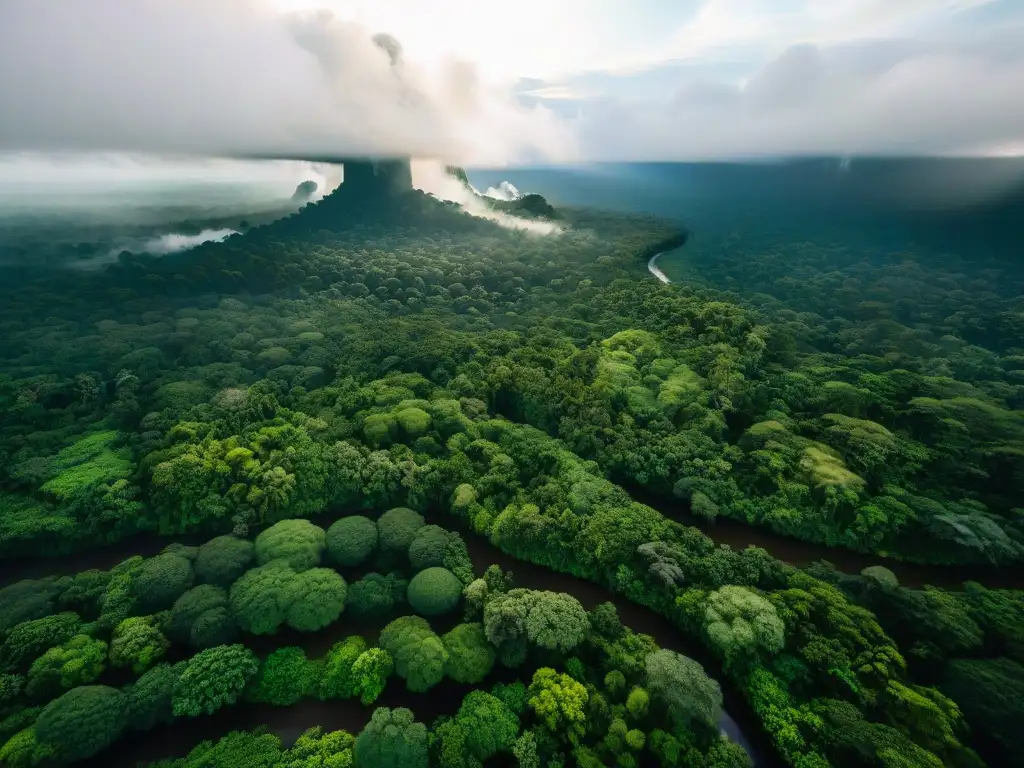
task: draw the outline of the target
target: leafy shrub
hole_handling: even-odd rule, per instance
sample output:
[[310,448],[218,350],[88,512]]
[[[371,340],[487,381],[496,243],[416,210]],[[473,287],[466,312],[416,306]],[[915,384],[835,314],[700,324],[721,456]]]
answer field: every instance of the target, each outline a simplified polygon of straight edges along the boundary
[[389,615],[393,610],[396,603],[396,593],[403,596],[407,587],[406,583],[392,575],[384,576],[378,573],[370,573],[349,586],[346,602],[346,610],[358,617],[381,617]]
[[301,631],[315,631],[336,620],[344,609],[348,586],[342,577],[331,569],[315,568],[298,573],[282,560],[276,560],[247,572],[232,586],[229,599],[234,615],[243,629],[256,634],[273,633],[283,622]]
[[364,706],[368,706],[374,702],[383,691],[388,678],[394,670],[392,655],[382,648],[370,648],[359,655],[352,667],[352,676],[355,692],[359,695],[360,701]]
[[972,728],[983,733],[1002,746],[1007,756],[1019,755],[1024,748],[1024,731],[1020,726],[1020,709],[1024,696],[1024,667],[1009,659],[957,659],[948,664],[943,676],[942,689],[955,698]]
[[304,519],[281,520],[261,533],[255,540],[255,552],[257,563],[261,566],[276,560],[282,560],[296,571],[304,571],[319,564],[326,545],[326,534],[323,529]]
[[325,700],[350,698],[356,695],[357,687],[352,668],[358,658],[367,648],[366,640],[360,636],[352,636],[332,646],[324,658],[324,664],[320,674],[318,693],[319,697]]
[[170,608],[177,599],[192,586],[194,575],[191,561],[179,554],[167,553],[146,559],[132,575],[130,585],[131,596],[136,600],[136,609],[147,614]]
[[460,683],[475,684],[483,680],[492,670],[496,656],[495,651],[488,641],[482,623],[467,623],[458,625],[441,637],[442,641],[449,655],[444,674]]
[[339,566],[350,567],[361,564],[371,556],[376,549],[378,541],[378,526],[371,520],[363,516],[348,516],[340,519],[331,525],[326,534],[326,547],[333,561]]
[[256,700],[279,706],[290,706],[298,701],[309,692],[314,682],[315,667],[307,660],[304,650],[296,647],[286,647],[272,651],[261,665],[254,694]]
[[68,762],[83,760],[96,754],[114,742],[125,727],[125,708],[128,700],[121,691],[107,686],[93,685],[73,688],[43,708],[34,727],[38,741],[51,748],[60,760]]
[[228,587],[250,567],[255,558],[255,548],[252,542],[229,535],[215,537],[200,546],[194,566],[196,577],[200,583]]
[[466,585],[473,580],[472,563],[465,545],[460,535],[435,525],[426,525],[417,531],[409,550],[408,555],[413,571],[420,571],[430,567],[444,567],[450,570]]
[[406,555],[418,530],[426,524],[422,515],[408,508],[399,507],[387,511],[381,515],[377,522],[379,547],[383,552],[393,556]]
[[167,638],[154,624],[153,617],[133,617],[123,621],[116,627],[110,644],[109,655],[111,664],[116,667],[130,666],[137,674],[143,673],[164,655],[169,645]]
[[103,671],[107,655],[107,644],[80,633],[59,646],[51,648],[33,662],[28,673],[26,691],[31,698],[48,699],[60,691],[69,689],[95,681]]
[[413,713],[405,708],[392,709],[381,707],[374,711],[370,721],[356,739],[354,746],[354,763],[357,768],[428,768],[428,737],[426,725],[415,721]]
[[175,665],[159,664],[140,676],[138,680],[125,691],[127,698],[127,724],[137,730],[146,731],[161,723],[171,722],[174,717],[172,703],[174,688],[180,675],[184,668],[185,661]]
[[418,613],[425,616],[438,616],[452,611],[459,603],[463,585],[453,573],[444,568],[434,567],[418,572],[409,583],[407,596],[410,606]]
[[405,616],[392,621],[382,630],[379,641],[380,647],[388,652],[394,660],[396,673],[405,680],[409,690],[416,692],[423,692],[431,688],[443,679],[445,667],[448,659],[448,652],[439,638],[432,630],[426,620],[418,616]]
[[211,714],[222,707],[236,702],[258,670],[259,662],[254,653],[241,645],[227,645],[204,650],[189,659],[175,685],[172,698],[172,707],[175,717]]
[[694,660],[669,650],[662,649],[647,656],[644,662],[646,675],[646,687],[652,697],[662,705],[673,722],[678,726],[685,727],[694,722],[712,726],[716,725],[721,714],[722,696],[718,683],[706,675],[702,666]]
[[203,584],[189,590],[176,601],[170,612],[167,632],[177,642],[186,643],[196,648],[207,648],[230,643],[237,634],[239,628],[229,606],[228,593],[224,588],[210,584]]
[[54,612],[54,603],[60,590],[56,579],[49,578],[38,580],[23,580],[0,589],[0,638],[5,637],[18,624],[47,616]]
[[33,660],[50,648],[61,644],[80,632],[82,625],[79,615],[69,612],[54,615],[22,622],[12,629],[0,651],[0,661],[3,669],[13,672],[25,671]]

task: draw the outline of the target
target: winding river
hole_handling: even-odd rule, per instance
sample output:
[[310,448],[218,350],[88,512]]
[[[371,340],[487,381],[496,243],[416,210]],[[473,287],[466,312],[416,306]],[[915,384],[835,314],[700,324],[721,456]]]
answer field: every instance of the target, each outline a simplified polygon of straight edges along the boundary
[[[587,610],[603,602],[613,602],[623,623],[635,631],[652,636],[659,645],[696,659],[722,684],[726,708],[719,719],[719,729],[747,750],[758,768],[767,768],[782,764],[746,702],[724,677],[718,664],[703,647],[684,634],[667,619],[608,590],[594,582],[517,559],[502,552],[450,516],[427,516],[430,521],[459,532],[465,540],[475,571],[481,573],[492,563],[513,574],[514,586],[573,594]],[[373,710],[351,700],[323,702],[305,698],[293,706],[283,708],[264,704],[240,703],[207,716],[177,720],[144,732],[128,732],[108,749],[81,764],[98,768],[125,768],[185,754],[204,740],[216,740],[229,732],[263,726],[289,744],[310,727],[320,725],[326,730],[343,729],[356,734],[366,725]],[[319,632],[301,633],[287,628],[271,636],[243,636],[240,641],[262,656],[281,646],[302,646],[309,658],[321,658],[334,643],[357,633],[373,644],[387,619],[363,624],[344,617]],[[445,680],[427,694],[409,693],[399,679],[393,678],[374,706],[407,707],[416,713],[417,719],[428,724],[440,714],[453,714],[464,696],[474,687]],[[154,555],[172,540],[155,535],[129,539],[110,547],[33,564],[33,571],[75,573],[88,568],[109,568],[134,554]],[[532,669],[510,670],[497,666],[486,684],[520,678],[528,682]],[[457,615],[430,622],[440,635],[460,620]],[[326,528],[341,514],[332,512],[311,519]],[[98,682],[120,686],[128,680],[103,679]],[[347,580],[355,577],[346,571]]]
[[[752,545],[763,549],[781,561],[801,568],[824,560],[846,574],[857,574],[868,566],[881,565],[891,570],[903,587],[916,588],[928,585],[957,590],[967,581],[976,581],[989,588],[1024,589],[1024,569],[991,565],[942,565],[913,563],[873,554],[861,553],[845,548],[804,541],[735,519],[720,517],[711,522],[691,514],[688,504],[681,500],[660,495],[636,486],[624,486],[634,500],[651,507],[667,517],[700,530],[717,544],[727,545],[738,552]],[[199,544],[216,534],[182,535],[166,538],[150,533],[142,533],[127,538],[115,544],[69,555],[9,561],[0,565],[0,587],[22,579],[69,575],[90,569],[107,569],[133,555],[149,557],[159,553],[171,540],[187,544]]]
[[744,747],[757,768],[781,764],[770,742],[763,733],[758,722],[741,697],[739,691],[729,688],[718,664],[703,647],[687,636],[666,618],[611,591],[592,581],[517,559],[503,552],[450,516],[444,516],[432,522],[460,533],[466,543],[476,572],[483,572],[490,564],[498,564],[504,571],[513,573],[513,586],[540,590],[558,591],[573,595],[588,611],[604,601],[613,603],[623,624],[636,632],[652,636],[660,647],[672,650],[695,659],[722,685],[727,709],[722,710],[718,728],[732,740]]
[[[676,499],[668,499],[637,487],[628,487],[634,499],[657,510],[666,516],[697,528],[718,544],[726,544],[739,551],[753,545],[764,549],[778,559],[791,565],[802,567],[824,560],[844,573],[855,574],[870,566],[881,565],[892,571],[902,586],[913,588],[929,585],[958,590],[967,581],[976,581],[990,588],[1024,589],[1024,569],[991,565],[939,565],[912,563],[879,555],[861,553],[842,547],[833,547],[804,541],[729,518],[722,518],[709,522],[690,514],[688,505]],[[662,251],[651,257],[647,265],[648,271],[663,284],[671,284],[670,278],[657,266],[658,259],[670,251]]]
[[700,530],[717,544],[727,545],[738,552],[752,545],[764,549],[777,559],[793,566],[804,567],[816,562],[827,562],[845,574],[858,574],[866,567],[879,565],[888,568],[905,588],[919,588],[926,585],[941,587],[956,591],[961,590],[965,581],[976,581],[989,588],[1024,589],[1024,571],[1018,568],[989,565],[941,565],[913,563],[873,554],[861,553],[842,547],[834,547],[801,540],[735,519],[720,516],[712,522],[692,514],[687,503],[679,499],[665,497],[637,487],[626,487],[633,499],[657,510],[667,517]]
[[657,265],[657,260],[667,252],[660,252],[651,257],[647,266],[649,272],[656,278],[663,283],[668,284],[672,281],[668,278],[665,274]]
[[[516,586],[572,593],[587,609],[606,601],[614,603],[625,626],[655,638],[659,645],[695,658],[723,685],[728,712],[723,712],[719,727],[748,751],[758,767],[778,764],[777,755],[739,691],[731,687],[715,660],[699,645],[663,617],[588,580],[516,559],[502,552],[446,514],[432,521],[462,533],[477,573],[493,563],[513,573]],[[203,740],[219,738],[230,731],[265,726],[289,745],[302,732],[315,725],[357,733],[368,721],[372,708],[364,708],[354,701],[319,702],[308,698],[289,708],[243,703],[204,717],[182,720],[141,733],[131,733],[85,764],[115,768],[184,754]],[[804,542],[725,518],[710,522],[693,517],[684,503],[630,488],[633,497],[673,519],[699,528],[717,543],[740,549],[753,544],[770,552],[779,559],[799,566],[826,559],[845,572],[856,573],[868,565],[883,564],[893,570],[904,586],[934,585],[956,587],[969,578],[993,586],[1019,587],[1023,579],[1011,569],[914,565]],[[22,578],[72,574],[92,568],[107,569],[133,555],[154,556],[173,540],[197,545],[210,536],[163,537],[144,533],[110,546],[58,558],[39,558],[5,569],[5,583]],[[310,658],[322,657],[335,642],[357,633],[374,642],[384,622],[361,624],[343,618],[323,630],[311,634],[285,630],[273,636],[246,636],[242,641],[262,656],[281,646],[302,646]],[[405,706],[416,712],[419,719],[427,723],[440,714],[452,714],[469,688],[447,680],[427,694],[410,694],[399,680],[393,680],[378,701],[377,706]],[[327,528],[340,514],[331,512],[312,519]],[[438,633],[447,631],[449,624],[433,621]],[[495,670],[503,678],[515,672]],[[117,686],[126,681],[103,680]]]
[[[728,713],[721,714],[720,729],[747,750],[758,767],[779,764],[777,754],[738,691],[730,687],[718,664],[707,652],[665,618],[590,581],[512,558],[446,515],[433,521],[462,533],[478,573],[493,563],[514,574],[515,586],[564,592],[574,595],[588,610],[603,601],[615,604],[625,626],[653,637],[659,645],[695,658],[723,683]],[[82,764],[115,768],[183,755],[203,740],[219,738],[230,731],[264,726],[289,745],[305,730],[318,724],[328,730],[342,728],[357,734],[369,719],[372,710],[354,701],[323,702],[307,699],[287,708],[247,703],[226,708],[213,715],[177,721],[148,731],[128,734],[108,750]],[[1024,574],[1012,569],[981,566],[947,566],[919,565],[801,541],[724,517],[712,522],[693,517],[684,502],[659,496],[638,488],[629,488],[633,498],[682,523],[695,526],[717,543],[740,549],[751,545],[761,547],[782,561],[801,567],[825,559],[844,572],[855,573],[870,565],[883,565],[893,571],[903,586],[918,587],[924,584],[957,588],[966,580],[976,580],[990,587],[1024,588]],[[113,545],[65,556],[4,563],[0,584],[49,575],[67,575],[94,568],[107,569],[133,555],[153,556],[173,540],[153,534],[140,534]],[[269,637],[248,636],[242,640],[261,656],[280,646],[295,645],[303,647],[310,658],[322,657],[337,640],[360,633],[373,643],[383,623],[362,625],[344,618],[315,634],[284,631]],[[399,679],[393,679],[375,706],[409,707],[423,723],[455,711],[464,695],[472,688],[446,679],[428,694],[410,694]],[[488,682],[514,679],[518,673],[529,677],[529,671],[498,668]],[[653,255],[647,265],[648,271],[662,283],[671,283],[656,263],[665,252]],[[176,536],[173,541],[198,545],[210,535]],[[340,515],[333,513],[312,518],[325,527]],[[440,634],[456,622],[453,617],[448,623],[432,622]]]

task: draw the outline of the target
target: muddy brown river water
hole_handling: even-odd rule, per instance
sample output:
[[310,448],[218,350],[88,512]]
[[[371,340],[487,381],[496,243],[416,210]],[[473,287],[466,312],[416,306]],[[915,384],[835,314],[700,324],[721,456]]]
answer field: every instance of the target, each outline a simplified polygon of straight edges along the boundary
[[[373,712],[356,701],[304,701],[287,708],[245,702],[208,716],[179,720],[143,733],[131,733],[83,765],[120,768],[183,755],[202,741],[221,737],[230,731],[264,726],[289,745],[306,729],[318,725],[330,730],[341,728],[358,734]],[[1024,587],[1024,576],[1013,569],[917,565],[796,540],[724,518],[711,523],[692,517],[684,504],[631,489],[634,498],[657,509],[667,516],[698,528],[716,542],[739,550],[752,545],[765,549],[780,560],[799,566],[826,559],[843,572],[856,573],[870,565],[883,565],[893,571],[904,586],[917,587],[926,584],[955,587],[972,578],[991,587]],[[724,681],[720,668],[704,648],[654,611],[631,602],[593,582],[516,559],[505,554],[446,515],[430,520],[463,534],[477,573],[494,563],[514,573],[516,586],[564,592],[574,595],[588,609],[606,601],[614,603],[625,626],[654,637],[658,644],[699,660],[712,676]],[[72,574],[92,568],[107,569],[133,555],[154,556],[172,541],[199,544],[209,536],[167,538],[151,534],[132,537],[112,546],[56,558],[41,558],[6,565],[0,583],[41,576]],[[334,643],[355,633],[374,641],[385,621],[372,625],[354,623],[343,618],[315,634],[283,631],[273,636],[248,636],[242,641],[262,656],[281,646],[302,646],[310,658],[322,657]],[[409,707],[420,721],[428,723],[441,714],[453,714],[472,687],[446,680],[426,694],[411,694],[396,677],[374,706]],[[747,749],[759,767],[779,764],[776,753],[738,691],[723,681],[726,708],[719,725],[723,731]],[[524,683],[529,681],[528,671],[497,669],[488,683],[514,679],[525,672]],[[313,519],[325,528],[342,514],[336,512]],[[458,620],[453,616],[448,622],[434,622],[437,632],[444,632]]]

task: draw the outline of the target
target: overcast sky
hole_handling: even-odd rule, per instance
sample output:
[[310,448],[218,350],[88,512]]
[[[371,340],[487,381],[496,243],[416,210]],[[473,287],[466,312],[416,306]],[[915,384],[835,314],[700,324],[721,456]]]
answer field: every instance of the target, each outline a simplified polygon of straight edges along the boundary
[[[420,0],[0,0],[0,150],[62,150],[258,154],[304,157],[366,152],[430,155],[467,164],[561,160],[696,159],[805,154],[1024,154],[1024,2],[1013,0]],[[399,42],[388,51],[371,39],[383,31]]]

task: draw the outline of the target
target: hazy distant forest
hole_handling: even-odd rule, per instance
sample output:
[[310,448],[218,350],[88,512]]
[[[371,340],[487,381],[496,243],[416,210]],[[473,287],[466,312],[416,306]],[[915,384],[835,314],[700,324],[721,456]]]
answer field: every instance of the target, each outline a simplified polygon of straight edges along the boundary
[[[558,205],[535,197],[504,205],[508,213],[553,221],[562,231],[547,236],[502,227],[417,191],[357,197],[340,191],[289,216],[192,222],[243,233],[170,256],[128,253],[82,269],[96,254],[41,224],[20,230],[0,266],[0,763],[6,766],[143,765],[179,768],[467,768],[480,765],[741,768],[752,766],[931,768],[1016,764],[1024,743],[1024,301],[1024,268],[999,254],[872,240],[723,223]],[[647,261],[661,251],[667,286],[647,273]]]

